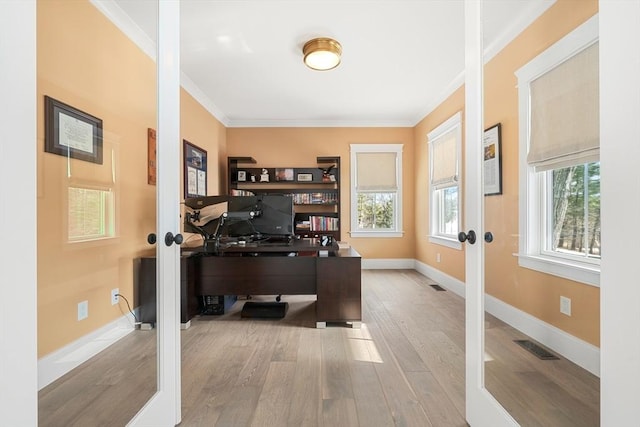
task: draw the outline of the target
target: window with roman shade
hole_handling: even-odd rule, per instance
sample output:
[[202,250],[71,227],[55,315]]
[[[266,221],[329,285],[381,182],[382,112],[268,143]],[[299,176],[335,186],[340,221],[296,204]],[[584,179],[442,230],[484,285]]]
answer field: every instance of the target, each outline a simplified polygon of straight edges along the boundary
[[351,237],[402,237],[402,232],[402,193],[401,189],[402,163],[402,144],[351,144],[351,174],[353,178],[351,184]]
[[527,157],[528,164],[534,167],[536,171],[543,171],[592,162],[599,161],[599,74],[598,70],[599,58],[598,43],[594,43],[580,52],[530,83],[531,115],[529,151]]
[[569,34],[545,50],[517,71],[519,110],[519,246],[518,261],[520,266],[591,285],[599,286],[601,249],[599,134],[599,70],[598,15],[594,15]]
[[462,248],[457,238],[461,219],[460,210],[460,164],[461,142],[461,113],[458,112],[437,127],[428,134],[430,176],[429,181],[429,209],[430,217],[429,238],[431,242],[440,244],[457,249]]
[[397,191],[396,161],[396,153],[388,152],[362,152],[356,154],[358,169],[356,179],[356,188],[358,192],[375,191]]

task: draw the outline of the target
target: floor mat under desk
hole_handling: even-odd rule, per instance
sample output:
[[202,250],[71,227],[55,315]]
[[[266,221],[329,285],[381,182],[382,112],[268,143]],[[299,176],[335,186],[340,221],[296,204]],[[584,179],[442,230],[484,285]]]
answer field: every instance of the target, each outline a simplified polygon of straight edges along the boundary
[[245,302],[241,312],[241,317],[244,318],[284,318],[288,309],[288,302]]

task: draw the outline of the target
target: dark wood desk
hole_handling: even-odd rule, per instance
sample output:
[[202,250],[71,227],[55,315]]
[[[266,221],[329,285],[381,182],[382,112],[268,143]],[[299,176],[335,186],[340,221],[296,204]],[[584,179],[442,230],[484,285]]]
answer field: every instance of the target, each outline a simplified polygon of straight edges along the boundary
[[220,246],[219,254],[215,256],[204,253],[199,248],[183,251],[187,272],[184,286],[186,293],[182,302],[188,318],[181,321],[190,320],[193,316],[189,311],[189,306],[201,295],[316,295],[316,327],[325,327],[327,322],[349,322],[356,328],[360,327],[361,319],[361,257],[353,248],[339,249],[335,246],[328,248],[320,246],[316,239],[299,239],[286,246],[274,244],[252,244]]

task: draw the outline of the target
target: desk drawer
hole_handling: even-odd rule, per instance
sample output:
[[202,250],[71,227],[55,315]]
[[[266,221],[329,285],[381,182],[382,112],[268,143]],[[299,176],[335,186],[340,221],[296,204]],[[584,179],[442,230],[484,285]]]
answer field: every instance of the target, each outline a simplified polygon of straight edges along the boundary
[[276,294],[291,295],[315,294],[316,270],[315,257],[265,256],[250,257],[202,257],[198,259],[199,271],[197,289],[198,294],[223,295],[272,295]]

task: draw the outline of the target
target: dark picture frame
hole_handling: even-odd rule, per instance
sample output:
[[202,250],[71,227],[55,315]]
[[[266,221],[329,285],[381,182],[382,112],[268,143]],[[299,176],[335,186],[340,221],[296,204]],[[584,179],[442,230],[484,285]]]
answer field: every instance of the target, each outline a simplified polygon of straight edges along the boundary
[[311,173],[298,173],[296,179],[299,182],[312,182],[313,180],[313,174]]
[[99,164],[103,164],[103,124],[102,120],[94,116],[55,99],[45,95],[45,151],[62,156]]
[[499,123],[484,130],[483,145],[484,159],[483,163],[484,177],[484,195],[486,196],[502,194],[502,168],[501,137],[501,124]]
[[193,144],[186,140],[183,140],[184,178],[184,197],[186,198],[207,196],[207,151]]

